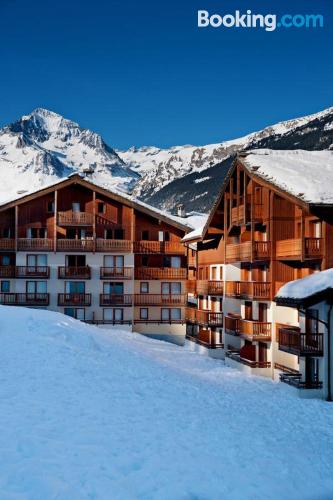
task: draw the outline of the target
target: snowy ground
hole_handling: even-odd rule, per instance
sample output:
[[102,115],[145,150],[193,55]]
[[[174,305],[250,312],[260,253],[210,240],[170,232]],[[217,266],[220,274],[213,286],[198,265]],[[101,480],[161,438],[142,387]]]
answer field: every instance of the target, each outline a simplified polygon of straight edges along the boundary
[[333,405],[319,400],[299,400],[289,388],[264,379],[247,377],[234,370],[225,368],[222,363],[192,353],[183,348],[123,331],[111,333],[87,326],[56,313],[0,306],[1,363],[0,382],[0,500],[153,499],[238,499],[333,499]]

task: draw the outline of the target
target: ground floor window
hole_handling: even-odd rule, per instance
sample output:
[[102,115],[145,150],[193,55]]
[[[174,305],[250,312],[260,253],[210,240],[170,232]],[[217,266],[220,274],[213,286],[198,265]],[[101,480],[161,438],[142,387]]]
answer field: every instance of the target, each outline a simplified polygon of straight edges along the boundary
[[103,309],[103,317],[104,321],[121,322],[123,321],[123,309],[119,308],[107,308]]
[[2,293],[6,293],[10,292],[10,281],[1,281],[1,291]]
[[164,321],[180,321],[181,319],[181,309],[179,308],[162,308],[161,311],[161,319]]
[[83,308],[65,308],[64,311],[65,315],[67,315],[76,319],[80,320],[84,320],[85,318],[85,309]]
[[148,320],[148,308],[140,308],[140,319],[144,320]]

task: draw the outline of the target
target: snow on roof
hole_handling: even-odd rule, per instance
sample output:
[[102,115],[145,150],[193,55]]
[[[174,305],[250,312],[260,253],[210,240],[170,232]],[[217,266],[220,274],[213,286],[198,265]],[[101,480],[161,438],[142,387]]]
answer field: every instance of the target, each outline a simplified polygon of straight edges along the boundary
[[304,278],[292,281],[287,283],[280,288],[275,298],[276,299],[292,299],[296,301],[302,300],[327,290],[333,288],[333,268],[326,270],[309,275]]
[[200,238],[202,235],[203,230],[205,226],[206,225],[202,225],[192,231],[188,233],[183,237],[182,241],[185,242],[198,238]]
[[29,191],[25,191],[1,203],[0,207],[9,203],[17,201],[27,196],[52,187],[62,183],[74,177],[80,177],[83,181],[87,181],[88,183],[100,188],[107,190],[107,191],[123,198],[154,213],[158,216],[159,215],[179,224],[190,230],[196,227],[197,221],[199,218],[201,221],[204,215],[200,214],[196,214],[192,217],[185,218],[173,215],[165,211],[159,209],[140,200],[121,190],[118,185],[117,189],[113,188],[102,183],[97,183],[90,179],[76,172],[75,174],[59,179],[49,183],[46,183],[38,189],[34,189]]
[[333,204],[333,151],[278,150],[261,149],[250,151],[242,161],[246,167],[256,175],[273,184],[292,195],[306,202],[316,204]]

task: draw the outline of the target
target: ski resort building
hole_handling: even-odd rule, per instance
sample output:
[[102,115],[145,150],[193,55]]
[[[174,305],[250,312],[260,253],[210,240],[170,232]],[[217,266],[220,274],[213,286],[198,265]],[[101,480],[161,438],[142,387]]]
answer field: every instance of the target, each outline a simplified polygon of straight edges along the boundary
[[185,332],[184,313],[186,298],[187,262],[186,248],[181,243],[181,239],[190,229],[186,224],[186,219],[166,214],[145,204],[131,199],[124,194],[112,192],[94,184],[79,175],[75,175],[33,193],[25,194],[0,206],[0,304],[45,308],[61,312],[86,322],[97,324],[130,324],[138,332]]
[[238,155],[228,174],[204,228],[185,235],[184,245],[197,245],[197,260],[196,302],[190,301],[186,310],[186,337],[194,349],[208,349],[211,355],[225,358],[226,364],[244,371],[279,379],[302,390],[304,396],[313,392],[327,395],[328,376],[326,366],[330,365],[329,347],[323,337],[328,327],[324,306],[317,306],[316,302],[303,300],[301,311],[292,300],[283,300],[279,291],[287,283],[317,274],[321,271],[333,267],[333,153],[328,151],[317,152],[257,150]]

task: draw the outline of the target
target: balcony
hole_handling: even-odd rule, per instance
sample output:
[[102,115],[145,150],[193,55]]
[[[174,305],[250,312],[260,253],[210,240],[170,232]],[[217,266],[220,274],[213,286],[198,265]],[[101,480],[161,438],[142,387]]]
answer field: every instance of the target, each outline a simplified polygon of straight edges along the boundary
[[69,252],[73,251],[84,252],[90,252],[94,250],[94,243],[93,239],[58,239],[57,242],[57,250],[60,251],[65,251]]
[[0,303],[4,305],[29,306],[49,306],[49,293],[0,293]]
[[261,261],[270,259],[270,242],[266,241],[256,241],[252,242],[248,241],[247,242],[235,244],[227,244],[226,249],[226,263],[238,262],[242,262]]
[[299,389],[322,389],[323,385],[323,382],[318,380],[302,380],[302,373],[296,372],[286,372],[280,373],[279,377],[281,382],[285,383]]
[[184,306],[186,302],[186,294],[134,294],[134,304],[141,306],[153,306],[157,305],[166,306]]
[[118,279],[125,280],[132,279],[133,275],[133,267],[101,267],[100,270],[100,279],[111,279],[113,280]]
[[104,239],[98,238],[97,240],[96,238],[96,251],[99,252],[123,252],[127,253],[132,252],[132,242],[129,240],[106,239]]
[[223,326],[223,313],[219,312],[215,312],[200,310],[193,308],[187,307],[185,313],[185,320],[191,323],[213,326]]
[[206,330],[202,329],[195,333],[194,332],[190,333],[186,332],[186,339],[196,343],[196,344],[201,345],[209,349],[223,349],[224,345],[222,341],[221,335],[216,332],[212,332],[211,330]]
[[231,348],[226,351],[225,356],[230,359],[251,368],[258,368],[262,369],[271,367],[271,362],[265,361],[259,361],[252,359],[248,359],[245,357],[242,357],[247,355],[244,353],[242,356],[242,350],[239,351]]
[[131,306],[133,302],[133,298],[132,294],[100,294],[100,306]]
[[0,266],[0,278],[15,278],[15,266]]
[[178,254],[185,255],[185,246],[179,242],[167,241],[159,242],[161,241],[150,241],[142,240],[140,241],[135,241],[133,244],[134,250],[133,248],[134,253],[149,254]]
[[232,297],[243,299],[256,300],[270,300],[271,294],[271,283],[267,282],[247,282],[235,281],[226,282],[226,295]]
[[42,238],[19,238],[17,243],[18,247],[18,250],[23,251],[52,251],[53,249],[53,241],[52,239]]
[[15,277],[18,278],[49,278],[50,274],[50,268],[47,266],[16,266],[15,271]]
[[91,304],[91,294],[79,293],[61,293],[59,294],[58,295],[58,306],[90,306]]
[[239,331],[239,335],[242,337],[252,341],[262,341],[267,342],[271,341],[271,323],[267,322],[262,322],[258,321],[241,319],[239,323],[240,328]]
[[235,336],[239,336],[240,330],[240,318],[235,316],[227,315],[225,317],[225,333]]
[[92,213],[82,212],[65,211],[63,212],[58,212],[58,226],[88,226],[93,224],[94,217]]
[[0,238],[0,250],[10,251],[11,250],[15,250],[15,239],[4,238]]
[[168,268],[150,267],[141,267],[135,269],[135,279],[140,280],[173,280],[173,279],[180,280],[185,280],[187,276],[187,268],[172,268],[166,267]]
[[58,267],[58,278],[61,279],[68,279],[66,278],[75,279],[90,279],[91,277],[91,271],[89,266],[69,267],[62,266]]
[[303,249],[302,246],[302,238],[280,240],[276,242],[276,258],[282,260],[302,260],[302,256],[305,259],[317,259],[323,257],[324,248],[323,239],[321,238],[307,238],[309,237],[303,239]]
[[200,295],[223,295],[224,286],[224,282],[223,281],[213,280],[198,280],[197,283],[197,294]]
[[321,333],[314,334],[306,333],[302,333],[296,329],[288,328],[279,328],[279,350],[293,354],[299,356],[316,356],[320,357],[323,356],[323,334]]

